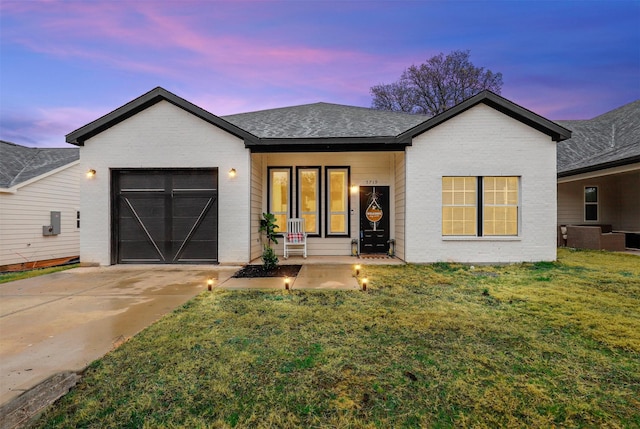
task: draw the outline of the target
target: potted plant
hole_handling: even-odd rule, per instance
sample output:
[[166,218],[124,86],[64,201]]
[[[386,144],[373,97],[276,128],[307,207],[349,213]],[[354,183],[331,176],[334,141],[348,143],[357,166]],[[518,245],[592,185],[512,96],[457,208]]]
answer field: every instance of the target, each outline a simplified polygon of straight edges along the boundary
[[276,229],[280,228],[276,223],[276,216],[270,213],[263,213],[262,215],[263,219],[260,220],[260,227],[259,232],[265,233],[268,243],[263,245],[263,252],[262,256],[263,264],[263,269],[266,271],[276,268],[279,262],[274,250],[271,245],[272,242],[278,245]]

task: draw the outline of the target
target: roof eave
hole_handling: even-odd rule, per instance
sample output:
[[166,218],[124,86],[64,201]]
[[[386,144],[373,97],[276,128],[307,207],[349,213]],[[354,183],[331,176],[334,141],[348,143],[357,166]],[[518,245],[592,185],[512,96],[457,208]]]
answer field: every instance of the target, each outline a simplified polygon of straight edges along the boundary
[[640,162],[640,155],[633,156],[623,159],[587,166],[565,171],[559,172],[557,173],[557,177],[560,178],[572,176],[580,174],[593,172],[595,171],[602,170],[615,167],[619,167]]
[[66,135],[66,142],[72,144],[79,146],[84,146],[85,141],[144,110],[161,101],[166,101],[244,140],[251,140],[257,138],[250,133],[211,113],[168,91],[161,87],[157,87],[124,105],[86,125]]
[[279,152],[324,152],[381,151],[404,151],[405,147],[411,144],[410,140],[400,140],[395,137],[389,136],[382,136],[378,137],[341,137],[319,138],[262,138],[249,142],[245,141],[245,147],[249,148],[252,152],[260,153]]

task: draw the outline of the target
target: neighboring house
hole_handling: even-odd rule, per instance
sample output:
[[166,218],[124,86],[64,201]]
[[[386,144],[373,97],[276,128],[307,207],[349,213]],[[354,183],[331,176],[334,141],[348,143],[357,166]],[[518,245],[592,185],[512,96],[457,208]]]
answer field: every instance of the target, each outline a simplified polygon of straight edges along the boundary
[[81,170],[79,163],[79,150],[75,148],[29,148],[0,140],[0,271],[31,268],[63,262],[78,257],[80,244],[79,223],[79,190]]
[[627,247],[640,248],[640,100],[633,102],[589,120],[558,121],[559,124],[571,129],[573,133],[571,138],[558,144],[558,225],[610,225],[612,230],[626,233]]
[[393,244],[396,256],[408,262],[458,261],[463,262],[502,262],[555,260],[556,254],[556,142],[570,137],[570,131],[491,92],[482,92],[434,118],[324,103],[219,117],[159,87],[66,136],[67,142],[80,146],[82,170],[95,170],[95,177],[81,181],[81,261],[94,264],[147,263],[245,263],[260,257],[262,249],[259,227],[262,212],[273,212],[282,228],[287,217],[305,218],[309,255],[351,255],[353,240],[361,253],[386,253]]

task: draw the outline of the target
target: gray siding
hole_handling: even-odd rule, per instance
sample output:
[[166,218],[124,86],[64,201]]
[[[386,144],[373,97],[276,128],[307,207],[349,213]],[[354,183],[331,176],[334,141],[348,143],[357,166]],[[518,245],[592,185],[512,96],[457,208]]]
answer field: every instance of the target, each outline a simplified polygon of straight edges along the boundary
[[[640,232],[640,171],[590,178],[558,184],[558,225],[573,224],[611,224],[615,230]],[[584,189],[588,186],[597,186],[599,198],[598,211],[598,221],[588,222],[584,221]]]
[[399,153],[395,155],[395,235],[396,245],[395,249],[397,257],[404,260],[405,254],[405,224],[406,218],[405,214],[406,200],[406,185],[405,162],[405,158],[404,153]]
[[262,256],[262,248],[261,235],[259,231],[263,208],[263,188],[266,188],[266,183],[263,183],[262,177],[263,165],[263,156],[260,154],[251,154],[251,161],[251,216],[250,221],[251,225],[250,236],[251,241],[250,252],[251,252],[250,259],[253,260]]

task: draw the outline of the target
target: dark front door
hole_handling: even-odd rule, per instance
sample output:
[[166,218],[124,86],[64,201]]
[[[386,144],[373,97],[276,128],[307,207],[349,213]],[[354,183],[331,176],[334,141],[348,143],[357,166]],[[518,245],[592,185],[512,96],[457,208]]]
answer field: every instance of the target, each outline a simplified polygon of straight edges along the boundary
[[360,186],[360,252],[364,254],[371,253],[387,253],[389,249],[389,186]]
[[217,232],[217,169],[160,170],[121,170],[113,172],[114,206],[113,239],[114,263],[216,263],[218,258]]

